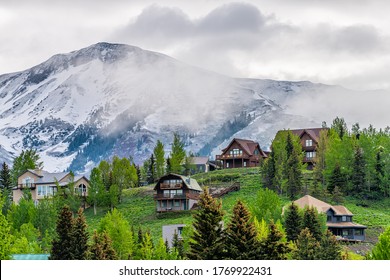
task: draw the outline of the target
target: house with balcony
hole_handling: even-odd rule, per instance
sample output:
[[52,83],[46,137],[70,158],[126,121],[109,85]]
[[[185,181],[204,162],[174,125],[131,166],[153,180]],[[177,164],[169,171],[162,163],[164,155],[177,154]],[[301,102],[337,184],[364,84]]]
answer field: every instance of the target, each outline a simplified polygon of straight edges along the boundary
[[[298,136],[304,153],[303,163],[307,163],[307,168],[308,170],[312,170],[315,164],[316,158],[316,151],[318,144],[320,136],[321,131],[327,131],[330,129],[326,128],[306,128],[302,129],[298,129],[290,130],[292,134]],[[278,133],[282,132],[283,131],[279,131]]]
[[58,191],[58,187],[68,187],[72,183],[75,193],[81,196],[86,197],[88,194],[89,184],[89,180],[84,176],[72,176],[71,172],[64,172],[54,173],[48,172],[44,170],[38,169],[29,169],[24,172],[18,177],[18,185],[13,188],[13,199],[14,203],[18,204],[23,195],[23,191],[27,189],[31,192],[32,198],[35,202],[39,202],[39,200],[48,197],[52,196]]
[[327,227],[339,240],[354,241],[365,241],[365,229],[368,227],[353,222],[353,214],[344,206],[339,205],[333,206],[327,203],[317,199],[309,195],[306,195],[301,198],[293,202],[302,209],[306,207],[312,207],[316,208],[319,213],[324,213],[327,217]]
[[171,173],[160,178],[154,188],[155,193],[154,198],[156,202],[156,211],[159,212],[177,211],[190,210],[196,205],[200,195],[203,191],[195,179],[188,177],[176,174]]
[[216,160],[220,162],[220,164],[223,169],[232,168],[237,168],[254,167],[259,166],[260,160],[267,157],[260,147],[259,143],[255,142],[251,140],[241,139],[234,138],[227,147],[223,149],[221,155],[216,155]]

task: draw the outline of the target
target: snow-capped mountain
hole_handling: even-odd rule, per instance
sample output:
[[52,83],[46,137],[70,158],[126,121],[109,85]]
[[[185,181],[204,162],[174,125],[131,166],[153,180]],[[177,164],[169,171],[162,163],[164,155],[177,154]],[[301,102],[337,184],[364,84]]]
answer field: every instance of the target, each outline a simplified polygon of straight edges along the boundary
[[165,55],[126,45],[99,43],[67,54],[55,55],[48,60],[28,70],[0,76],[0,159],[8,162],[26,148],[38,149],[47,171],[57,171],[69,168],[77,170],[89,169],[100,160],[116,155],[123,156],[132,156],[136,163],[140,163],[150,155],[158,139],[162,140],[168,153],[174,132],[178,132],[186,142],[186,150],[214,155],[233,137],[247,138],[259,141],[261,146],[267,147],[278,129],[319,126],[319,121],[289,113],[288,106],[291,99],[301,94],[313,94],[333,87],[307,82],[287,82],[267,80],[235,79],[188,65]]

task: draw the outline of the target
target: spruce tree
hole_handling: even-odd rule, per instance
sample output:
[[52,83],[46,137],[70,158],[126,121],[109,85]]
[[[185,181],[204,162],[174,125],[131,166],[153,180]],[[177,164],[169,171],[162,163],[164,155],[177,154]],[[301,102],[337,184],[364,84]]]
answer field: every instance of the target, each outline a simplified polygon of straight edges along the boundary
[[346,179],[344,174],[342,173],[340,164],[338,163],[337,162],[331,174],[327,188],[327,189],[329,193],[333,193],[335,187],[338,186],[342,192],[346,193]]
[[190,244],[190,251],[188,255],[189,259],[200,260],[219,260],[223,258],[224,240],[224,235],[222,226],[223,216],[222,206],[221,202],[211,197],[207,188],[200,196],[198,203],[199,208],[194,216],[193,228],[194,228]]
[[92,244],[90,247],[90,259],[95,260],[116,260],[117,256],[115,251],[112,246],[112,242],[107,233],[105,232],[104,231],[101,235],[95,230],[94,232]]
[[179,239],[179,236],[176,230],[175,230],[172,241],[172,248],[174,248],[177,252],[179,257],[182,258],[183,258],[185,254],[184,253],[184,243],[182,239]]
[[299,260],[313,260],[318,259],[318,256],[320,248],[320,243],[313,236],[308,228],[304,228],[306,229],[303,229],[298,237],[296,244],[297,244],[297,249],[293,254],[293,258]]
[[137,180],[137,187],[140,187],[141,185],[142,178],[141,173],[140,167],[138,165],[134,168],[136,168]]
[[151,156],[149,160],[149,163],[147,173],[147,180],[148,184],[153,184],[155,182],[156,176],[156,165],[155,161],[154,156],[152,153]]
[[344,199],[343,194],[338,186],[335,186],[335,187],[332,194],[332,201],[337,204],[338,204],[338,205],[343,203],[344,201]]
[[3,162],[1,171],[0,172],[0,185],[2,196],[4,201],[2,209],[1,209],[3,214],[6,215],[12,204],[12,185],[11,174],[8,165],[4,162]]
[[261,169],[262,178],[263,186],[272,190],[276,191],[275,182],[275,154],[272,150],[269,156],[265,161]]
[[69,206],[65,205],[61,210],[58,217],[56,229],[57,237],[53,240],[52,247],[50,257],[51,260],[74,260],[74,242],[75,244],[73,231],[74,223],[73,216]]
[[261,249],[260,255],[260,259],[269,260],[287,260],[287,255],[290,251],[288,244],[283,239],[283,234],[276,226],[272,220],[269,226],[269,233],[266,239],[262,242],[260,247]]
[[302,177],[301,162],[299,158],[298,151],[294,149],[291,155],[288,159],[287,164],[287,190],[289,197],[291,200],[295,199],[298,194],[301,193],[302,184],[301,179],[302,181]]
[[[11,228],[5,216],[0,212],[0,260],[6,260],[11,259],[11,245],[12,241]],[[0,195],[0,208],[4,207],[3,206],[3,198],[1,194]]]
[[328,230],[327,230],[325,234],[323,236],[320,242],[320,247],[319,254],[318,258],[322,260],[341,260],[341,250],[342,250],[341,246],[334,235]]
[[300,213],[298,206],[296,204],[292,203],[288,208],[286,212],[286,214],[284,224],[285,227],[287,240],[292,241],[296,241],[302,229],[302,223],[303,223],[301,214]]
[[87,226],[84,214],[83,215],[83,210],[80,208],[78,212],[77,217],[74,221],[73,232],[73,238],[74,242],[73,249],[73,258],[77,260],[84,260],[88,258],[88,243],[89,235],[87,231]]
[[356,196],[362,197],[367,195],[366,186],[366,176],[365,172],[366,168],[366,163],[363,156],[363,152],[361,148],[358,146],[355,147],[354,156],[354,160],[352,165],[353,169],[353,172],[351,178],[352,183],[352,187],[351,192]]
[[254,224],[251,220],[251,216],[249,211],[247,207],[239,200],[235,205],[233,209],[233,215],[229,224],[226,231],[226,238],[225,245],[227,257],[228,259],[239,260],[254,260],[258,257],[259,243],[257,237],[257,233],[256,228]]
[[323,235],[320,221],[319,219],[317,210],[313,207],[306,207],[304,210],[303,220],[302,227],[303,229],[307,228],[310,232],[313,237],[314,238],[318,241],[320,241],[321,240]]

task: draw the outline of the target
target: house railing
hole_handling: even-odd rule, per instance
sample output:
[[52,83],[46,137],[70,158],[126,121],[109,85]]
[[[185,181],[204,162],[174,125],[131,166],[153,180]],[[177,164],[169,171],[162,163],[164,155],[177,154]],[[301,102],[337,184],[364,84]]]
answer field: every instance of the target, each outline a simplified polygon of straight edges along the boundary
[[30,189],[34,189],[36,188],[36,184],[34,183],[25,183],[21,184],[18,184],[18,189],[25,189],[29,188]]
[[193,199],[197,200],[199,198],[199,194],[195,193],[177,194],[166,194],[158,193],[160,194],[155,194],[154,197],[155,200],[174,199]]
[[160,183],[160,188],[163,189],[180,189],[184,186],[183,185],[182,183],[178,184],[174,184]]
[[246,155],[231,155],[227,154],[229,155],[216,155],[216,160],[220,160],[233,159],[246,159],[259,160],[259,156],[254,156],[250,157]]

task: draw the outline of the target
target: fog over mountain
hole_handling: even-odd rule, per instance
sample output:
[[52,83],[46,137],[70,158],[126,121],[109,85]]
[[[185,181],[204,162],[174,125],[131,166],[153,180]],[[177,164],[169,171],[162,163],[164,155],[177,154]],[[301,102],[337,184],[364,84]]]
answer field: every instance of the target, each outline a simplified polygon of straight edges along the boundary
[[[268,148],[276,132],[280,129],[320,126],[322,120],[330,121],[337,115],[346,117],[347,121],[357,122],[367,125],[371,119],[378,120],[374,125],[383,127],[390,124],[386,114],[389,97],[388,92],[356,92],[339,87],[307,82],[297,82],[232,78],[185,64],[165,55],[122,44],[99,43],[67,54],[59,54],[28,70],[0,76],[0,159],[10,163],[23,149],[32,148],[37,149],[48,171],[57,171],[69,168],[75,171],[87,171],[102,159],[108,159],[114,155],[132,157],[138,165],[149,157],[158,139],[164,142],[167,153],[173,138],[173,132],[178,132],[185,141],[187,150],[213,156],[234,137],[256,139],[263,148]],[[363,101],[361,107],[350,100]],[[367,106],[377,108],[367,114]]]

